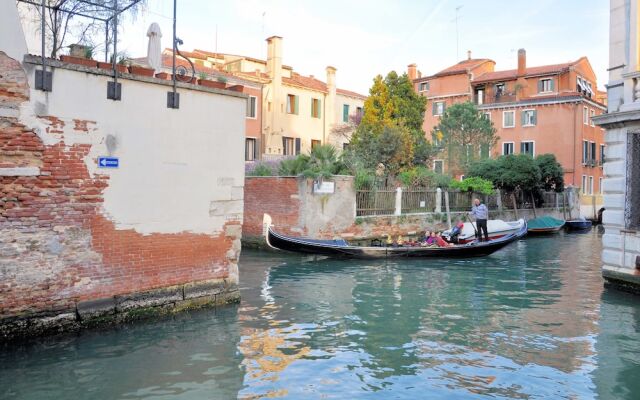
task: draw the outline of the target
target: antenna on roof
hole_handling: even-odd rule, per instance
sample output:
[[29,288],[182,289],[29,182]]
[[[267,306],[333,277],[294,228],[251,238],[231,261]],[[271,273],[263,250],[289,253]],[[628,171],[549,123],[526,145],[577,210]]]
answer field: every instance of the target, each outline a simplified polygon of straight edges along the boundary
[[456,29],[456,62],[460,61],[459,60],[459,41],[458,24],[459,16],[458,14],[459,10],[464,6],[460,5],[455,8],[455,13],[456,15],[453,21],[455,21]]

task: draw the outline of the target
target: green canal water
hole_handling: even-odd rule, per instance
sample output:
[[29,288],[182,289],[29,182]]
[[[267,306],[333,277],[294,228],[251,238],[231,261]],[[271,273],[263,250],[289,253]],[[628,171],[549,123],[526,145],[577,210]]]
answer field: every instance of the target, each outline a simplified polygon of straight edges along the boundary
[[104,331],[86,332],[78,336],[50,339],[0,350],[0,399],[248,399],[265,398],[310,399],[467,399],[488,397],[503,399],[640,399],[640,298],[603,288],[600,272],[601,237],[594,233],[525,239],[483,259],[457,260],[406,260],[384,261],[320,260],[294,255],[244,251],[240,262],[242,302],[238,305],[183,314],[174,317],[124,326]]

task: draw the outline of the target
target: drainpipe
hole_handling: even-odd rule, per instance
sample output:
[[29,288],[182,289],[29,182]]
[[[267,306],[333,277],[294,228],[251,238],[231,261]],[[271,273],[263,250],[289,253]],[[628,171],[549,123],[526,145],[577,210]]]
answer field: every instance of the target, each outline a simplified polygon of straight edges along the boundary
[[326,139],[326,117],[327,119],[326,110],[326,100],[327,96],[325,93],[323,96],[323,119],[322,123],[323,129],[323,137],[322,144],[325,145],[327,144]]
[[575,141],[576,137],[576,129],[577,129],[576,125],[577,111],[579,107],[578,103],[577,103],[574,108],[574,117],[573,126],[574,124],[573,133],[573,139],[574,143],[573,148],[573,164],[574,170],[573,175],[572,184],[575,188],[575,180],[577,171],[576,156],[576,145]]

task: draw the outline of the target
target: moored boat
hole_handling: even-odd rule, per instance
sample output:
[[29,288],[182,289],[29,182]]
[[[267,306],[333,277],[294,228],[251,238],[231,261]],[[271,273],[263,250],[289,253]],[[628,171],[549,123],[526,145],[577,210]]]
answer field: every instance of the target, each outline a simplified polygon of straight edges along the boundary
[[[487,220],[487,228],[489,240],[494,240],[519,231],[526,223],[524,219],[520,219],[516,221],[505,221],[496,219],[496,220]],[[458,243],[463,244],[473,242],[476,238],[476,233],[477,227],[475,222],[466,222],[461,232],[458,237]],[[450,230],[447,230],[443,232],[443,237],[450,238]]]
[[370,246],[353,246],[343,239],[333,240],[322,240],[288,236],[275,232],[271,223],[271,217],[265,213],[264,220],[264,234],[268,245],[276,249],[294,252],[335,257],[366,258],[420,257],[474,257],[490,255],[512,242],[524,237],[527,233],[526,221],[518,231],[503,236],[487,242],[475,242],[444,247],[400,246],[396,247]]
[[580,218],[582,219],[578,219],[566,221],[566,226],[567,230],[572,231],[586,231],[591,229],[592,225],[592,221],[586,219]]
[[559,232],[563,227],[565,225],[566,221],[559,219],[554,218],[550,216],[543,216],[527,221],[528,231],[529,234],[546,234]]

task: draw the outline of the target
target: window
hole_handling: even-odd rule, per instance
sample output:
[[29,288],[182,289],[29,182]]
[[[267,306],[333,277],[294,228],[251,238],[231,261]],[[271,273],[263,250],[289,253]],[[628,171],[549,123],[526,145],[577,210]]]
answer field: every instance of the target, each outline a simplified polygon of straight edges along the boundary
[[424,92],[429,90],[429,82],[423,82],[419,84],[419,90],[420,92]]
[[480,147],[480,157],[481,159],[485,159],[489,158],[490,154],[490,146],[487,144],[481,144]]
[[343,107],[343,113],[342,118],[343,122],[348,122],[349,120],[349,106],[348,104],[344,104]]
[[590,82],[585,81],[586,85],[586,89],[588,97],[591,98],[594,93],[593,92],[592,86]]
[[577,78],[576,89],[576,91],[580,93],[587,93],[587,87],[585,83],[581,77],[579,75]]
[[538,82],[538,92],[540,93],[544,93],[553,92],[554,90],[554,83],[553,79],[540,79]]
[[605,146],[601,144],[600,147],[600,165],[603,165],[605,161]]
[[495,85],[495,94],[496,98],[500,97],[501,96],[506,93],[505,92],[506,88],[504,83],[499,83]]
[[312,138],[311,143],[311,149],[315,149],[314,148],[321,145],[321,141],[319,140],[313,140]]
[[321,101],[318,99],[312,98],[311,101],[311,117],[316,118],[320,118],[321,116],[321,108],[320,110],[321,105]]
[[483,115],[483,117],[490,121],[491,121],[491,113],[489,112],[484,112]]
[[254,96],[250,96],[247,100],[247,110],[246,117],[249,118],[255,119],[257,115],[257,98]]
[[594,142],[590,142],[590,161],[592,166],[595,166],[596,164],[596,143]]
[[361,118],[363,114],[363,108],[361,107],[356,107],[356,116],[359,118]]
[[441,174],[443,173],[444,161],[442,160],[434,160],[433,169],[435,173]]
[[503,149],[502,154],[505,155],[513,154],[514,152],[514,143],[512,142],[504,142],[503,145]]
[[583,124],[588,125],[589,123],[589,110],[587,106],[583,107]]
[[245,141],[245,161],[252,161],[256,160],[258,155],[258,151],[257,140],[254,138],[247,138]]
[[510,128],[515,127],[515,111],[504,111],[503,114],[503,128]]
[[589,156],[589,145],[588,141],[584,140],[583,141],[583,148],[582,161],[583,165],[586,165],[590,157]]
[[582,194],[587,194],[587,177],[586,175],[582,175]]
[[298,114],[298,100],[299,96],[298,96],[290,94],[287,95],[286,112],[289,114]]
[[532,141],[525,141],[521,142],[521,147],[520,152],[523,154],[527,154],[533,157],[535,156],[535,143]]
[[477,89],[476,92],[476,101],[478,105],[480,105],[484,104],[484,89]]
[[590,111],[591,120],[590,118],[590,124],[593,128],[595,125],[593,119],[595,116],[595,111],[596,110],[592,109]]
[[434,116],[441,116],[444,112],[446,105],[445,107],[445,102],[433,102],[433,107],[432,112]]
[[521,122],[522,126],[535,126],[537,122],[537,111],[535,110],[523,110],[521,114]]
[[588,194],[593,195],[593,186],[594,180],[593,176],[589,176],[588,179]]
[[603,194],[603,179],[601,176],[599,179],[599,187],[598,187],[600,195],[601,194]]
[[300,153],[300,138],[284,137],[283,138],[283,155],[296,155]]
[[343,143],[343,150],[347,150],[349,146],[349,143]]

